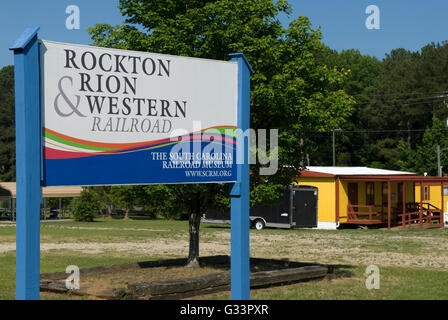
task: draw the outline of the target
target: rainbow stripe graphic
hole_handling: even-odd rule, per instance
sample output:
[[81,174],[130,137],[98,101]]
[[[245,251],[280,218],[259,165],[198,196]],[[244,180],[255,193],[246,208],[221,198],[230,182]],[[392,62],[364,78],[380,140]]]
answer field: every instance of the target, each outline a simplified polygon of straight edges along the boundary
[[235,149],[236,143],[236,126],[217,126],[204,129],[203,130],[174,138],[168,138],[143,142],[129,143],[108,143],[89,141],[80,139],[62,134],[47,128],[43,128],[43,135],[45,139],[43,154],[44,159],[70,159],[90,157],[102,155],[114,155],[138,152],[159,148],[183,142],[192,141],[201,141],[211,143],[216,143],[228,146],[230,143]]

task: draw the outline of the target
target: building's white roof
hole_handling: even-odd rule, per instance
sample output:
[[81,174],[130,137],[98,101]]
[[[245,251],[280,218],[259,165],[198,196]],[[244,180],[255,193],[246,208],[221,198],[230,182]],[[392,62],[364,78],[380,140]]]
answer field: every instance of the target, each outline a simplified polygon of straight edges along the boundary
[[305,169],[310,171],[329,174],[336,175],[415,175],[415,173],[399,171],[380,169],[365,167],[332,167],[314,166],[310,166]]

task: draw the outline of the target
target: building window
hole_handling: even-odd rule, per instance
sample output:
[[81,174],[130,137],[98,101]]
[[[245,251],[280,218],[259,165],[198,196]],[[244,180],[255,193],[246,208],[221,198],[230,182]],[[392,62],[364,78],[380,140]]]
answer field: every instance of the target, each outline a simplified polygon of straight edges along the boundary
[[374,205],[374,183],[372,182],[366,182],[366,205]]
[[444,196],[448,196],[448,186],[444,186],[443,189],[443,194]]
[[424,186],[424,199],[422,199],[426,201],[430,200],[430,193],[429,186]]
[[396,201],[397,199],[396,193],[395,192],[391,192],[391,201]]

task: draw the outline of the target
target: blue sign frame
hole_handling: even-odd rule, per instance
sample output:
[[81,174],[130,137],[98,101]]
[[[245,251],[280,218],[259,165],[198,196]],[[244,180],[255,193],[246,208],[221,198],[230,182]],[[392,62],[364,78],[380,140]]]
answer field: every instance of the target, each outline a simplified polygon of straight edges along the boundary
[[[43,169],[41,115],[41,99],[40,54],[37,28],[27,28],[10,48],[14,52],[15,80],[16,153],[17,212],[16,223],[16,300],[38,300],[40,291],[40,213],[42,174]],[[230,54],[231,60],[238,63],[238,128],[237,141],[237,153],[244,162],[236,165],[236,182],[232,184],[230,195],[231,199],[231,297],[235,300],[246,300],[250,298],[249,241],[249,167],[248,158],[249,140],[244,144],[244,131],[250,128],[250,75],[253,71],[244,54],[240,53]]]

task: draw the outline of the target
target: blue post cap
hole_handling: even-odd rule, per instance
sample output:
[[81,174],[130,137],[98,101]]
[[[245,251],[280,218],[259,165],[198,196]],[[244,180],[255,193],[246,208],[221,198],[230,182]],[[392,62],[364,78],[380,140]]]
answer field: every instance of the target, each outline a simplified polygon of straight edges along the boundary
[[23,50],[27,45],[34,37],[38,32],[40,29],[40,27],[36,27],[32,28],[26,28],[20,36],[9,49],[14,51]]
[[254,72],[254,71],[251,66],[246,57],[243,53],[233,53],[228,55],[232,58],[242,58],[250,72],[252,75]]

